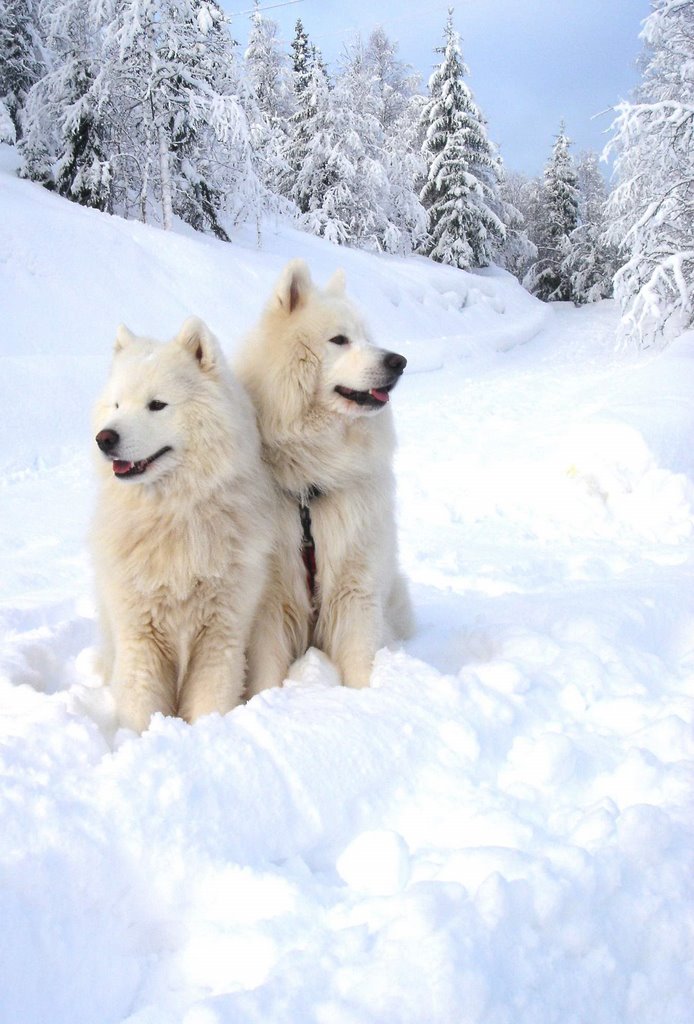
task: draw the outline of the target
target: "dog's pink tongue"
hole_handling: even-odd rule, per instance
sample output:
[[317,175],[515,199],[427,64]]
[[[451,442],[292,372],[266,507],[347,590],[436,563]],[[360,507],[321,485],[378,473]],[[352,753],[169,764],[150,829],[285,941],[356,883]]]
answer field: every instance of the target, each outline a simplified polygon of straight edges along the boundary
[[124,461],[114,460],[112,464],[113,466],[113,470],[115,475],[120,475],[125,474],[130,471],[133,467],[135,463]]
[[385,403],[389,401],[389,396],[387,392],[381,391],[373,388],[370,392],[371,396],[378,401]]

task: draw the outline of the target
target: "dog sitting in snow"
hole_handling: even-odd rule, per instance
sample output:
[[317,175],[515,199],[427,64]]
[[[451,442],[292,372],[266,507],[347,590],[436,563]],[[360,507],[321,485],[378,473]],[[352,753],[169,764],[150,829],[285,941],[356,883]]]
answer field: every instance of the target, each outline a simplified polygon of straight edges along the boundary
[[227,712],[242,699],[249,632],[265,582],[272,532],[264,527],[271,521],[272,483],[261,457],[256,418],[248,396],[230,372],[218,343],[202,322],[191,317],[168,345],[133,336],[124,326],[118,330],[111,376],[94,414],[101,483],[92,537],[102,628],[104,675],[114,688],[120,723],[140,732],[146,728],[153,713],[177,714],[191,722],[208,712]]
[[282,683],[292,662],[314,644],[332,659],[345,685],[361,688],[369,684],[375,652],[383,645],[408,635],[412,623],[407,586],[398,569],[392,461],[395,442],[389,398],[405,367],[405,357],[373,346],[360,314],[345,293],[344,275],[339,271],[322,291],[313,285],[307,265],[300,259],[288,263],[260,320],[239,355],[235,369],[256,406],[265,460],[274,475],[279,536],[249,650],[248,695]]

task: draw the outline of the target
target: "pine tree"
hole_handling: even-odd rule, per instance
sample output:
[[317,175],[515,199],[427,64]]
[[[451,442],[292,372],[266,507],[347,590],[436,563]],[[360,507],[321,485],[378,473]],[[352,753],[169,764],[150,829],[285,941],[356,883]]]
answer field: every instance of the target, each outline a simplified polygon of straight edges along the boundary
[[468,70],[462,59],[458,33],[454,29],[450,9],[445,34],[445,47],[439,50],[444,58],[429,80],[430,98],[423,111],[423,121],[426,131],[423,152],[428,168],[428,175],[420,197],[428,213],[429,238],[422,250],[433,259],[464,269],[488,265],[492,258],[494,243],[504,237],[505,229],[494,208],[497,199],[494,186],[496,159],[486,133],[484,121],[464,80]]
[[382,201],[387,192],[388,184],[383,167],[379,159],[383,149],[383,135],[376,113],[376,102],[361,40],[357,38],[346,49],[340,70],[330,97],[334,120],[333,145],[327,165],[333,180],[322,198],[321,206],[327,222],[324,234],[334,242],[377,250],[387,223]]
[[103,0],[107,17],[103,33],[104,49],[100,78],[107,84],[114,104],[111,113],[114,130],[116,181],[120,206],[126,211],[135,205],[142,219],[150,219],[160,207],[163,226],[170,229],[175,214],[197,227],[210,229],[221,238],[228,237],[218,218],[225,211],[236,221],[257,212],[261,189],[258,181],[247,120],[238,98],[239,86],[233,54],[233,45],[221,8],[212,0]]
[[386,209],[388,225],[383,241],[383,247],[387,252],[406,255],[418,249],[426,240],[428,231],[428,215],[418,196],[423,185],[426,167],[421,150],[421,114],[423,97],[413,96],[385,138],[383,163],[389,186]]
[[97,97],[94,90],[95,72],[93,62],[89,59],[74,58],[65,69],[66,85],[65,95],[71,97],[71,102],[66,109],[62,126],[62,153],[55,167],[55,188],[58,193],[84,206],[105,210],[110,206],[111,167],[107,155],[107,146]]
[[176,215],[198,230],[209,230],[228,240],[222,217],[235,224],[252,216],[258,223],[267,195],[257,175],[257,161],[247,120],[239,98],[245,93],[233,56],[233,44],[223,13],[214,0],[42,0],[43,23],[51,45],[52,68],[28,93],[23,118],[26,129],[21,145],[25,174],[85,205],[160,222],[169,229]]
[[29,90],[41,77],[45,71],[45,57],[38,20],[38,0],[0,0],[0,98],[13,124],[14,133],[6,127],[6,136],[22,137],[21,115]]
[[524,281],[525,286],[544,301],[567,301],[573,298],[570,275],[564,265],[564,261],[570,250],[569,237],[578,225],[578,201],[577,178],[569,150],[570,143],[563,121],[555,140],[551,157],[546,167],[541,195],[543,217],[537,241],[538,260],[530,269]]
[[[292,120],[292,135],[288,152],[291,177],[289,195],[304,216],[304,225],[314,234],[325,235],[329,217],[323,208],[324,201],[337,179],[337,168],[331,164],[336,141],[336,120],[327,78],[320,64],[314,61],[305,84],[297,96],[297,110]],[[336,222],[331,231],[332,241],[346,241],[346,229]]]
[[287,119],[292,114],[293,104],[289,80],[290,64],[281,47],[278,24],[262,14],[259,5],[259,0],[255,0],[255,9],[252,15],[252,25],[244,58],[246,73],[258,107],[270,124],[275,125]]
[[263,16],[259,8],[259,0],[255,0],[255,9],[252,16],[252,26],[244,58],[245,70],[252,99],[250,103],[244,103],[253,142],[263,180],[267,188],[274,192],[281,192],[283,183],[287,178],[289,167],[286,158],[290,119],[294,110],[294,100],[289,80],[290,66],[288,59],[280,47],[277,23]]
[[377,44],[364,46],[358,37],[346,47],[332,90],[329,86],[322,61],[307,43],[305,35],[299,31],[295,42],[297,109],[293,122],[295,145],[292,155],[296,168],[292,194],[303,215],[302,224],[309,230],[333,242],[375,250],[408,253],[424,233],[424,212],[414,192],[414,178],[421,162],[406,151],[411,144],[411,105],[407,94],[396,95],[397,89],[405,89],[405,76],[394,60],[394,50],[380,33]]
[[607,190],[604,177],[600,171],[596,154],[592,152],[586,152],[580,156],[576,163],[578,198],[578,225],[569,236],[567,252],[562,263],[562,273],[569,279],[573,301],[579,305],[612,296],[613,278],[618,266],[616,248],[607,241],[605,230],[605,208],[607,200]]
[[50,68],[32,87],[26,97],[22,118],[24,131],[19,146],[23,161],[22,174],[82,205],[102,210],[110,208],[111,188],[111,167],[107,152],[107,129],[103,114],[103,106],[106,98],[97,85],[98,66],[97,27],[92,19],[88,0],[52,0],[41,5],[40,14],[47,49],[50,54]]
[[539,205],[539,182],[535,179],[528,179],[518,173],[504,173],[501,178],[499,193],[500,211],[499,215],[506,227],[506,236],[494,253],[494,262],[522,280],[527,271],[537,258],[537,246],[532,240],[532,235]]
[[377,27],[370,35],[364,54],[364,61],[369,70],[372,82],[375,102],[375,114],[379,121],[381,129],[386,137],[394,132],[407,114],[411,99],[416,93],[419,86],[419,76],[414,73],[412,68],[399,59],[397,55],[398,45],[390,40],[382,27]]
[[615,277],[615,295],[623,309],[622,329],[625,336],[642,345],[661,344],[694,323],[694,75],[694,0],[652,0],[652,10],[641,32],[646,48],[642,81],[632,102],[618,104],[607,153],[616,157],[615,168],[617,183],[608,202],[609,239],[619,247],[623,265]]
[[397,44],[391,42],[381,27],[372,32],[364,53],[364,70],[369,83],[373,114],[380,127],[380,151],[376,155],[385,173],[388,193],[380,197],[386,226],[379,239],[379,246],[389,252],[405,255],[413,251],[427,236],[427,214],[418,198],[427,169],[421,151],[422,141],[420,127],[423,98],[417,94],[419,79],[412,69],[397,57]]
[[310,42],[300,17],[295,23],[295,35],[291,45],[292,53],[292,70],[296,77],[294,89],[299,93],[307,83],[312,63]]
[[317,214],[320,208],[321,198],[334,179],[333,172],[328,171],[327,166],[334,143],[334,120],[331,109],[329,82],[323,61],[318,58],[300,19],[297,19],[292,46],[293,55],[291,80],[294,99],[294,112],[291,116],[284,155],[288,169],[282,184],[282,192],[295,203],[301,214],[312,214],[311,228],[320,234],[321,218]]

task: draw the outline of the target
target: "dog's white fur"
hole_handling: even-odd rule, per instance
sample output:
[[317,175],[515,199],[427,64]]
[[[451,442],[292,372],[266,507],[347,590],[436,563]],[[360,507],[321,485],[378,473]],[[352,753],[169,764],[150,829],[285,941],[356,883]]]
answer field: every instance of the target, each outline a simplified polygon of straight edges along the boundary
[[[104,444],[102,431],[116,431],[118,443],[98,456],[101,481],[92,537],[102,629],[104,675],[114,688],[120,723],[138,731],[145,730],[153,713],[178,714],[190,722],[212,711],[226,713],[242,699],[249,632],[266,576],[272,534],[266,524],[271,521],[272,482],[261,458],[255,414],[247,394],[232,374],[216,340],[202,322],[191,317],[174,340],[166,344],[134,336],[124,327],[119,328],[110,379],[95,411],[94,426]],[[168,448],[140,474],[125,477],[122,468]]]
[[[392,462],[395,441],[391,410],[385,402],[376,410],[355,403],[335,392],[336,385],[363,392],[384,387],[384,351],[372,345],[360,314],[345,294],[344,275],[339,271],[322,291],[313,285],[306,263],[295,259],[286,266],[259,323],[238,356],[235,370],[251,395],[258,414],[264,455],[276,481],[279,539],[249,651],[249,695],[283,682],[292,661],[314,644],[333,660],[345,685],[359,688],[369,684],[375,652],[383,645],[406,636],[411,628],[411,611],[406,583],[398,570]],[[299,503],[315,487],[322,493],[309,503],[317,562],[317,594],[312,606],[302,560]]]

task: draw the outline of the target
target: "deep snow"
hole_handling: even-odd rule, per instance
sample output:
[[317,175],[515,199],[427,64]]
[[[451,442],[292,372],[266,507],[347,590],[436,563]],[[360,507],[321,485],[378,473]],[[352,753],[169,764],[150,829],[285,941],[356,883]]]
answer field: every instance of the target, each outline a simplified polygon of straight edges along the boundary
[[[694,676],[693,502],[694,335],[683,337],[663,353],[621,353],[614,344],[617,313],[610,302],[580,310],[541,306],[500,271],[464,275],[420,259],[398,260],[337,249],[291,230],[267,228],[261,252],[244,233],[230,246],[199,236],[171,234],[81,209],[11,175],[12,152],[4,147],[0,180],[1,401],[0,756],[0,1022],[18,1024],[689,1024],[694,990],[692,927],[692,683]],[[409,371],[392,398],[400,442],[397,463],[402,561],[411,579],[419,627],[404,649],[380,652],[369,691],[339,689],[326,659],[310,651],[283,689],[266,692],[224,718],[210,717],[193,727],[160,716],[142,738],[114,730],[112,702],[91,669],[95,626],[85,539],[93,498],[90,407],[106,376],[116,324],[166,339],[194,312],[208,321],[230,353],[253,320],[286,258],[307,257],[319,282],[341,265],[381,344],[407,354]]]

